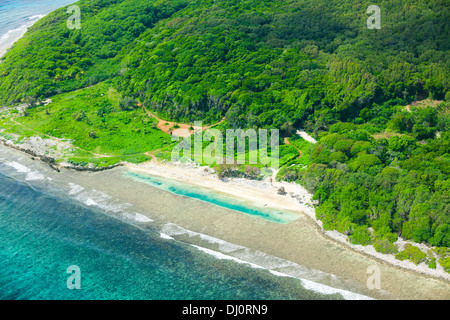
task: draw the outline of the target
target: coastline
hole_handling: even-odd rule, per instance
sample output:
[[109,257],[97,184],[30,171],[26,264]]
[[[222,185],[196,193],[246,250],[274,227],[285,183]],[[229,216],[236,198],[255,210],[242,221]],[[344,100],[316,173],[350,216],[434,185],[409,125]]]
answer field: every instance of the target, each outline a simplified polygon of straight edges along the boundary
[[[2,35],[7,38],[4,40],[9,40],[2,43],[0,43],[0,58],[2,58],[14,44],[22,38],[30,27],[45,16],[45,15],[42,14],[40,15],[33,16],[38,19],[36,20],[30,20],[30,22],[12,30],[9,30],[6,34]],[[13,33],[16,32],[17,34],[11,38],[7,37],[8,33]]]
[[[322,236],[350,251],[355,252],[389,266],[395,268],[448,283],[450,283],[450,274],[444,271],[443,267],[438,262],[435,269],[431,269],[423,262],[417,265],[408,260],[401,261],[396,259],[394,254],[384,254],[376,252],[373,245],[364,246],[351,244],[346,236],[335,230],[331,231],[324,230],[322,222],[316,218],[311,194],[300,185],[293,182],[289,183],[284,181],[278,183],[275,179],[277,171],[273,172],[272,177],[267,178],[263,181],[251,180],[243,178],[232,178],[225,181],[220,180],[210,167],[199,167],[192,164],[162,164],[155,160],[137,165],[122,162],[106,167],[87,167],[77,166],[66,162],[56,163],[56,159],[60,158],[63,153],[52,151],[47,142],[52,141],[60,151],[71,146],[54,139],[31,138],[21,142],[17,143],[0,136],[0,142],[6,146],[28,154],[33,159],[38,159],[47,164],[54,170],[60,172],[62,168],[82,172],[99,172],[121,167],[132,170],[201,187],[226,195],[235,199],[240,199],[252,204],[256,207],[262,207],[267,209],[288,211],[295,214],[302,214],[306,216]],[[399,238],[396,243],[400,252],[407,243],[417,246],[424,252],[432,247],[404,240]],[[280,196],[277,192],[282,186],[286,193]]]
[[76,0],[59,0],[50,2],[45,1],[38,6],[35,6],[29,3],[21,3],[16,6],[6,8],[6,13],[4,19],[10,19],[9,10],[16,15],[13,17],[15,18],[12,28],[6,29],[3,34],[0,34],[0,58],[4,56],[11,47],[19,40],[23,37],[30,27],[31,27],[37,22],[48,14],[57,9],[76,2]]
[[[18,36],[7,42],[1,46],[0,47],[0,58],[2,58],[14,44],[24,36],[28,27],[24,29],[26,30]],[[0,62],[1,64],[1,60]]]
[[[417,266],[409,260],[402,261],[395,259],[394,254],[384,254],[376,252],[373,245],[364,246],[351,244],[346,236],[336,231],[330,231],[324,230],[322,222],[316,218],[311,194],[303,187],[295,183],[277,182],[272,177],[263,181],[250,180],[243,178],[233,178],[222,181],[207,167],[197,167],[193,165],[175,165],[163,164],[153,161],[137,165],[131,164],[124,165],[127,169],[165,178],[171,179],[205,188],[247,201],[257,207],[265,207],[304,214],[316,226],[318,231],[325,237],[341,245],[346,249],[359,253],[376,260],[389,266],[412,272],[412,273],[450,283],[450,275],[438,264],[436,269],[431,269],[423,262]],[[407,242],[424,250],[428,246],[400,239],[396,243],[401,250]],[[280,196],[277,192],[279,187],[284,187],[286,194]]]
[[[277,188],[266,181],[240,180],[217,183],[219,179],[208,169],[189,166],[176,166],[149,162],[138,165],[127,164],[124,166],[101,172],[78,172],[69,167],[60,167],[60,173],[40,161],[36,162],[8,145],[3,148],[20,162],[37,168],[41,175],[54,182],[58,180],[70,185],[69,195],[85,190],[79,194],[81,202],[87,206],[97,206],[108,214],[117,215],[115,209],[111,209],[110,200],[118,201],[125,207],[132,206],[136,215],[130,219],[151,223],[152,227],[161,226],[161,238],[179,241],[192,245],[196,245],[218,253],[217,258],[222,259],[221,255],[233,255],[232,260],[246,261],[252,264],[263,266],[276,276],[289,276],[304,280],[306,284],[313,283],[330,287],[378,299],[450,299],[450,287],[447,281],[409,271],[369,257],[329,238],[321,232],[319,226],[313,222],[309,216],[297,210],[298,219],[285,224],[272,222],[240,212],[222,208],[216,205],[191,198],[172,194],[126,177],[125,173],[134,171],[179,181],[186,186],[198,186],[216,193],[240,199],[258,208],[265,204],[276,207],[280,210],[293,212],[297,200],[288,194],[283,196],[277,195]],[[367,271],[370,266],[376,266],[380,269],[381,279],[381,290],[369,290],[366,285],[368,276]],[[94,197],[100,193],[107,196],[107,202],[99,201]],[[238,247],[243,249],[229,253],[230,248]],[[89,189],[95,195],[86,197]],[[257,190],[264,184],[267,190]],[[212,183],[213,188],[207,188]]]
[[[63,169],[92,173],[104,171],[120,167],[130,170],[174,180],[208,189],[221,194],[240,199],[257,207],[265,207],[273,209],[292,212],[305,216],[323,238],[332,241],[347,251],[357,253],[392,268],[394,268],[427,278],[440,281],[446,284],[450,284],[450,276],[438,263],[436,269],[431,269],[424,263],[417,265],[409,261],[400,261],[394,258],[394,254],[383,254],[376,252],[372,245],[367,246],[353,245],[348,241],[348,237],[336,231],[324,231],[322,222],[316,218],[311,194],[299,184],[275,181],[276,171],[271,178],[264,181],[249,180],[244,178],[233,178],[222,181],[216,176],[211,168],[205,167],[198,167],[191,165],[177,165],[163,164],[153,161],[137,165],[126,163],[122,163],[100,168],[75,166],[67,163],[56,164],[55,158],[45,155],[41,146],[34,148],[33,141],[28,142],[32,146],[22,147],[0,136],[0,142],[6,146],[28,154],[32,159],[36,158],[49,165],[51,169],[59,173]],[[41,15],[39,19],[29,24],[20,35],[8,42],[7,46],[0,47],[0,58],[19,40],[26,34],[26,30],[45,15]],[[401,251],[406,243],[410,243],[426,251],[425,245],[399,239],[396,243]],[[314,144],[315,140],[308,140],[309,136],[300,129],[297,133]],[[277,192],[279,187],[284,187],[286,194],[280,196]]]

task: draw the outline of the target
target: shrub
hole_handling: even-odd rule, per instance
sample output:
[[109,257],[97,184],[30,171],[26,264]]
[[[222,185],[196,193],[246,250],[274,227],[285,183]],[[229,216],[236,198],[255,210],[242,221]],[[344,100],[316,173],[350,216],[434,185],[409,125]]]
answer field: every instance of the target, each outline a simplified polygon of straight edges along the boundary
[[119,104],[119,108],[123,111],[133,110],[138,108],[137,101],[132,97],[125,97]]
[[363,171],[367,169],[378,165],[382,163],[381,162],[379,158],[372,154],[360,154],[357,158],[348,163],[349,168],[353,171]]
[[398,247],[394,244],[388,239],[384,237],[382,238],[377,238],[374,244],[374,247],[377,252],[388,254],[391,253],[398,253]]
[[356,125],[352,123],[339,122],[335,124],[333,124],[330,128],[330,132],[333,133],[341,133],[351,131],[353,131],[357,129],[357,125]]
[[439,264],[443,267],[446,272],[450,273],[450,249],[445,247],[439,247],[435,249],[434,248],[435,253],[439,256]]
[[439,259],[439,262],[442,267],[443,267],[446,272],[450,273],[450,257],[446,257],[448,258],[443,258]]
[[436,258],[434,257],[432,257],[430,263],[429,262],[428,267],[432,269],[436,269]]
[[369,150],[372,146],[372,145],[370,142],[366,141],[356,141],[352,146],[350,151],[352,156],[356,156],[361,152]]
[[371,235],[369,231],[366,226],[358,226],[353,228],[352,233],[349,237],[350,241],[354,244],[367,245],[372,243]]
[[417,265],[422,262],[426,260],[426,254],[423,252],[417,247],[410,244],[406,244],[404,250],[400,252],[395,255],[395,258],[399,260],[404,260],[408,259]]

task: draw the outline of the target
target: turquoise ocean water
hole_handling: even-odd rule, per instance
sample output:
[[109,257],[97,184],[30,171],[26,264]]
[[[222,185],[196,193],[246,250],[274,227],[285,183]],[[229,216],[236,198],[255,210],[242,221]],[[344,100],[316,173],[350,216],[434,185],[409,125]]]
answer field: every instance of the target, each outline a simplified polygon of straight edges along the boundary
[[297,215],[293,213],[283,212],[276,210],[265,209],[265,210],[253,208],[243,203],[225,196],[206,192],[204,189],[192,186],[189,188],[185,188],[182,184],[169,180],[158,177],[142,174],[135,172],[127,172],[125,175],[136,181],[144,183],[175,194],[184,196],[206,202],[214,204],[218,206],[250,215],[252,215],[276,223],[287,223],[296,219]]
[[[143,228],[126,222],[99,210],[88,208],[59,192],[49,183],[34,184],[25,180],[42,179],[37,172],[25,170],[14,161],[18,174],[11,174],[11,164],[3,158],[0,162],[0,299],[215,299],[330,299],[343,298],[338,295],[322,295],[312,290],[305,290],[298,279],[276,276],[268,271],[230,260],[218,259],[195,246],[173,240],[162,238],[159,231],[150,227]],[[81,290],[69,290],[67,286],[67,267],[77,265],[81,272]]]

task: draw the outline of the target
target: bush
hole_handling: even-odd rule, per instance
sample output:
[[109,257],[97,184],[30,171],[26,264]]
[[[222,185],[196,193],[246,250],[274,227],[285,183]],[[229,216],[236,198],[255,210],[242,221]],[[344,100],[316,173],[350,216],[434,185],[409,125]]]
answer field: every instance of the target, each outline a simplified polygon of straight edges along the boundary
[[442,224],[437,227],[435,231],[434,235],[430,240],[430,244],[434,246],[442,246],[449,247],[450,245],[450,228],[448,224]]
[[432,257],[430,263],[429,262],[428,267],[432,269],[436,269],[436,258]]
[[446,272],[450,273],[450,249],[446,247],[439,247],[434,250],[439,257],[439,264],[443,267]]
[[133,110],[138,108],[137,103],[137,101],[132,97],[125,97],[119,104],[119,108],[123,111]]
[[410,244],[406,244],[404,250],[400,252],[395,255],[395,258],[402,261],[408,259],[417,265],[422,262],[426,260],[426,254],[423,252],[417,247]]
[[329,131],[332,133],[340,133],[357,130],[358,126],[352,123],[339,122],[335,124],[334,124],[331,126]]
[[450,273],[450,257],[446,257],[448,258],[443,258],[439,260],[440,265],[443,267],[446,272]]
[[388,239],[383,237],[384,238],[377,238],[374,244],[375,251],[386,254],[393,253],[398,253],[398,247],[394,244]]
[[361,154],[355,159],[348,163],[349,168],[353,171],[362,171],[367,170],[367,169],[378,165],[382,163],[381,162],[379,158],[372,154]]
[[368,245],[372,243],[371,235],[369,231],[366,226],[357,226],[353,228],[352,233],[349,237],[350,240],[353,244]]

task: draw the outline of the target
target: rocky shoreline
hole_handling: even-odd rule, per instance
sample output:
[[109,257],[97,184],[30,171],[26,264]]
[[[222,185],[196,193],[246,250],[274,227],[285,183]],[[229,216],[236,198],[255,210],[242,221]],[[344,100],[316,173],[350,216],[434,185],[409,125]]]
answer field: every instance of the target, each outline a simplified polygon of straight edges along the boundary
[[64,164],[60,164],[56,163],[56,159],[52,157],[40,154],[36,151],[29,148],[23,147],[12,142],[12,141],[0,136],[0,142],[6,146],[25,153],[31,156],[31,160],[39,160],[49,165],[50,168],[58,172],[63,168],[77,171],[82,172],[98,172],[107,170],[115,168],[125,164],[122,162],[112,165],[105,167],[82,166],[70,164],[71,163],[64,162]]

